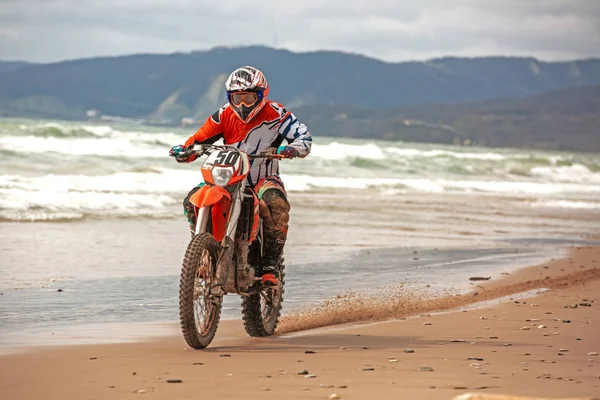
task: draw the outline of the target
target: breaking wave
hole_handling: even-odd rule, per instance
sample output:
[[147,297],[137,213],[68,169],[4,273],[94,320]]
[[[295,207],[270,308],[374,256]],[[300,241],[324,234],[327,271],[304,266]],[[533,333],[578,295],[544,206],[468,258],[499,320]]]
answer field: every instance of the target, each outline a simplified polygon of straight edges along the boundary
[[[200,180],[199,163],[180,166],[168,157],[168,149],[175,144],[182,143],[192,132],[174,128],[170,131],[151,127],[94,125],[68,122],[0,121],[0,218],[7,220],[41,220],[82,218],[90,215],[125,216],[168,216],[171,205],[179,203],[184,194]],[[462,147],[349,139],[328,139],[315,136],[312,154],[305,159],[286,161],[280,165],[288,191],[316,192],[370,191],[379,195],[397,195],[408,192],[494,194],[532,197],[552,206],[593,209],[593,200],[600,194],[600,156],[572,153]]]

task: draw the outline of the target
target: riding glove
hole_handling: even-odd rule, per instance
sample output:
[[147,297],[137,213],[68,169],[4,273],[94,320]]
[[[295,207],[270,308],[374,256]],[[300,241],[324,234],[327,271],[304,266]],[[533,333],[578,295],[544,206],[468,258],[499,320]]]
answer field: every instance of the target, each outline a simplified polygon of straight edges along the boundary
[[290,159],[298,156],[298,151],[295,147],[282,145],[277,150],[277,154],[283,155],[285,158],[289,158]]
[[185,146],[181,145],[176,145],[171,148],[169,152],[170,156],[175,158],[177,162],[181,163],[188,162],[190,157]]

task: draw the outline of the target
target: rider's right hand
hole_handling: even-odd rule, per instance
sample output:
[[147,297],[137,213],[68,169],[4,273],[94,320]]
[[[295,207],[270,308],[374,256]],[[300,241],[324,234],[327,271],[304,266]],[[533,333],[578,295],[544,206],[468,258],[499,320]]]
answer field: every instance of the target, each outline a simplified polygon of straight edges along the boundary
[[183,163],[192,161],[190,155],[186,146],[180,145],[176,145],[171,148],[169,152],[170,156],[175,158],[178,163]]

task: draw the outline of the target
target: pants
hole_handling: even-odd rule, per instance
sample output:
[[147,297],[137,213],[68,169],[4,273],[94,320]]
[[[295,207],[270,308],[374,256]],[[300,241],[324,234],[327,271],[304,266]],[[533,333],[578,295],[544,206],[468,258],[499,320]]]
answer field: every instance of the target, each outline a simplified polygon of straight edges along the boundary
[[[269,178],[263,180],[256,185],[255,191],[258,195],[260,203],[260,215],[263,220],[264,248],[263,256],[261,263],[263,267],[275,266],[279,264],[283,254],[283,250],[287,237],[290,207],[283,184],[276,178]],[[190,224],[190,229],[195,230],[196,217],[194,207],[189,200],[192,195],[204,185],[201,185],[192,189],[183,201],[184,212],[187,217]]]

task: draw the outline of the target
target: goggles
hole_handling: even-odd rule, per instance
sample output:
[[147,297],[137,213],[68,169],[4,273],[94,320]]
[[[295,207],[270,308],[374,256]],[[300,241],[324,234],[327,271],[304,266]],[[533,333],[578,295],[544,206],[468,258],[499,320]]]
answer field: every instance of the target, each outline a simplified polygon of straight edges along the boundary
[[254,106],[259,98],[259,93],[255,92],[236,92],[232,93],[229,93],[228,96],[229,101],[235,106],[239,106],[244,105],[248,107]]

